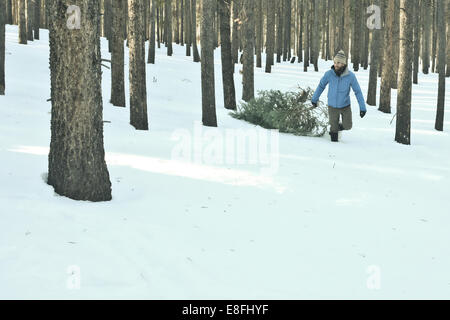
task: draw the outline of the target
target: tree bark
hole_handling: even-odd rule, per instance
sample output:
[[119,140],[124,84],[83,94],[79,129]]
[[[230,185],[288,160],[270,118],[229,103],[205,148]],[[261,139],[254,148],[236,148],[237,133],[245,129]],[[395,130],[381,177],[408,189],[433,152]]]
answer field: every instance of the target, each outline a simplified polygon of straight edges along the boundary
[[282,11],[283,6],[283,2],[281,0],[277,5],[277,35],[276,40],[277,62],[279,63],[281,62],[281,58],[283,51],[283,9]]
[[[372,40],[370,62],[370,69],[368,90],[367,99],[367,104],[372,106],[376,106],[376,95],[377,85],[378,75],[377,77],[378,71],[381,45],[380,40],[381,29],[374,28],[372,31]],[[380,0],[374,0],[374,5],[380,6]]]
[[423,18],[422,33],[423,31],[422,37],[423,41],[422,50],[422,71],[425,75],[429,73],[430,61],[430,51],[429,53],[430,45],[430,34],[431,30],[430,13],[431,6],[430,5],[430,0],[422,0],[422,14]]
[[437,18],[439,46],[439,53],[438,65],[439,79],[438,92],[437,111],[435,125],[435,129],[439,131],[443,131],[444,117],[445,95],[445,65],[446,61],[445,57],[446,45],[446,31],[445,14],[446,8],[444,0],[437,0],[438,9],[437,12]]
[[413,51],[413,43],[412,39],[413,33],[413,15],[411,3],[407,3],[412,0],[400,0],[400,24],[400,31],[399,29],[400,37],[399,52],[400,56],[399,61],[398,87],[397,100],[397,105],[396,128],[395,141],[399,143],[409,145],[410,141],[411,113],[411,97],[412,75]]
[[262,0],[256,0],[256,53],[257,57],[256,62],[256,67],[261,69],[262,65],[262,43],[263,39],[262,35],[263,21],[262,5]]
[[165,28],[166,32],[167,56],[172,56],[173,52],[172,39],[172,0],[165,0]]
[[110,102],[115,106],[125,107],[126,103],[125,100],[124,67],[124,45],[123,30],[125,22],[125,1],[112,1],[112,20],[111,45],[112,52],[111,53],[111,98]]
[[216,9],[216,0],[202,0],[202,13],[201,36],[201,78],[202,100],[202,122],[204,126],[217,127],[217,120],[215,106],[215,92],[214,69],[214,32],[213,27],[214,13]]
[[304,6],[305,12],[305,25],[304,29],[305,35],[305,40],[304,67],[304,72],[308,72],[307,71],[309,65],[310,57],[310,44],[309,39],[310,39],[309,35],[310,31],[310,24],[309,15],[310,1],[312,0],[305,0]]
[[353,65],[353,69],[355,72],[359,70],[359,68],[361,60],[360,56],[361,50],[361,31],[359,26],[361,26],[361,18],[362,11],[361,4],[361,0],[356,0],[355,3],[355,12],[354,16],[355,18],[354,35],[354,39],[352,39],[352,45],[353,51],[352,49],[353,55],[352,59]]
[[221,49],[222,71],[223,86],[224,98],[224,105],[226,109],[236,110],[236,99],[234,79],[233,73],[234,65],[232,61],[231,47],[230,30],[231,1],[231,0],[219,0],[220,28]]
[[18,15],[19,13],[19,43],[22,44],[27,44],[27,31],[26,10],[26,1],[28,0],[18,0],[19,2]]
[[[52,111],[51,112],[51,139],[49,157],[48,178],[47,183],[53,186],[56,193],[76,200],[103,201],[111,200],[111,185],[105,159],[105,155],[103,143],[103,130],[101,84],[100,25],[100,8],[98,0],[61,0],[48,2],[50,57]],[[68,29],[67,24],[67,18],[66,11],[69,5],[77,5],[81,10],[80,21],[81,29]]]
[[266,62],[265,73],[271,73],[271,68],[274,63],[274,58],[275,36],[275,20],[276,4],[276,0],[267,0],[268,10],[267,25],[267,29],[266,36],[267,34],[266,53]]
[[39,40],[40,36],[39,30],[41,22],[41,16],[40,18],[41,10],[41,0],[34,0],[35,5],[34,16],[34,39],[35,39]]
[[151,0],[150,19],[150,28],[149,47],[148,58],[147,63],[154,64],[155,64],[155,33],[156,31],[155,26],[156,10],[157,4],[156,0]]
[[413,7],[414,21],[413,25],[414,31],[414,45],[413,52],[414,50],[413,72],[413,83],[418,85],[419,58],[420,44],[419,32],[420,30],[419,15],[420,12],[419,7],[419,0],[414,0]]
[[386,12],[386,16],[384,52],[383,58],[384,62],[382,73],[381,85],[380,94],[380,101],[378,110],[387,113],[391,113],[391,91],[394,73],[393,72],[394,58],[393,60],[394,46],[394,37],[392,36],[393,32],[394,25],[395,5],[395,1],[388,1],[388,7]]
[[232,0],[233,23],[232,40],[232,51],[233,63],[238,65],[239,61],[239,35],[240,17],[239,19],[240,11],[240,0]]
[[191,56],[191,45],[192,39],[191,41],[192,36],[191,29],[191,9],[190,0],[185,0],[185,6],[184,4],[185,10],[185,20],[184,18],[185,24],[184,30],[185,32],[185,36],[186,52],[186,56]]
[[145,33],[144,29],[143,0],[128,0],[129,22],[128,32],[129,54],[129,79],[130,101],[130,124],[138,130],[148,130],[147,102],[146,81],[145,56]]
[[199,53],[197,43],[197,15],[196,10],[197,6],[196,4],[196,0],[191,0],[191,19],[192,39],[193,61],[196,62],[200,62],[201,59]]
[[27,36],[27,40],[32,41],[33,41],[33,28],[34,4],[33,0],[27,0],[26,3],[26,22]]
[[0,1],[0,95],[5,95],[5,24],[7,19],[5,1],[1,0]]
[[243,63],[243,94],[242,99],[247,102],[254,98],[254,51],[255,47],[254,42],[255,18],[255,5],[254,0],[244,0],[243,16],[244,30],[244,40]]

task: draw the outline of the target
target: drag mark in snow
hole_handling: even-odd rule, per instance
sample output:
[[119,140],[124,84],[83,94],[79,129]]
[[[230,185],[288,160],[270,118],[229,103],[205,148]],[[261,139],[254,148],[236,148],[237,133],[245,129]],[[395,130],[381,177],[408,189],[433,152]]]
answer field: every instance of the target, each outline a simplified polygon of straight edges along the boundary
[[[108,165],[125,166],[144,171],[188,178],[199,180],[221,183],[229,185],[242,186],[247,186],[261,188],[270,188],[281,194],[287,189],[275,181],[270,175],[256,174],[247,171],[230,169],[219,167],[210,166],[181,161],[161,159],[152,157],[106,152],[106,161]],[[8,151],[48,156],[49,151],[49,147],[27,146],[19,146],[15,148],[8,149]]]

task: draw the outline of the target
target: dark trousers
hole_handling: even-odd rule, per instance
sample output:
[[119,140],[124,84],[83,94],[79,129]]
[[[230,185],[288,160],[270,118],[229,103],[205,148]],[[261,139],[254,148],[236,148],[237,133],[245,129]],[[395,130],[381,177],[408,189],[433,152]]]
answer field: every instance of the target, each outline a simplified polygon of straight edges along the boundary
[[352,127],[352,113],[350,105],[349,106],[342,108],[336,108],[329,106],[328,107],[329,116],[330,132],[338,133],[339,129],[339,123],[341,115],[342,117],[342,125],[345,131],[346,130],[350,130]]

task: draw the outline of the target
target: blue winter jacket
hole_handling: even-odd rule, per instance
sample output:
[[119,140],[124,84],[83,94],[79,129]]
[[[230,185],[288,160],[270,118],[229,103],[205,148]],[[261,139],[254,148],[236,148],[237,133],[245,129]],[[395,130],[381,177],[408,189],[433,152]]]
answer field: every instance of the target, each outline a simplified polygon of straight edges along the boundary
[[343,108],[351,104],[349,95],[351,86],[357,98],[361,112],[366,110],[364,98],[361,89],[354,73],[348,70],[348,65],[340,77],[335,73],[333,65],[332,69],[327,71],[322,78],[311,100],[312,103],[317,103],[327,84],[329,84],[328,95],[328,105],[335,108]]

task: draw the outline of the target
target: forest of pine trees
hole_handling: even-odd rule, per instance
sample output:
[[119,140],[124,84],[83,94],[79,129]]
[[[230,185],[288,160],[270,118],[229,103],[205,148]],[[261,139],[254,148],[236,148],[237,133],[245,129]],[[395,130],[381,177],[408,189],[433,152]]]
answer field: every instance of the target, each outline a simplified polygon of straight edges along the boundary
[[[367,104],[377,107],[380,112],[391,113],[392,90],[397,88],[396,142],[410,145],[411,109],[415,102],[411,100],[412,85],[421,85],[421,79],[431,73],[439,74],[439,94],[437,98],[435,130],[443,131],[444,118],[445,77],[450,77],[450,0],[127,0],[0,0],[0,95],[8,95],[8,79],[5,75],[5,24],[18,25],[17,42],[24,45],[39,38],[39,29],[48,29],[50,37],[51,100],[52,110],[48,182],[60,194],[76,199],[98,201],[111,199],[111,186],[104,158],[101,86],[101,69],[109,64],[112,70],[110,102],[115,106],[125,107],[126,102],[124,63],[129,65],[130,124],[137,130],[151,130],[152,98],[146,94],[146,64],[159,64],[155,57],[155,48],[165,45],[168,56],[174,56],[173,44],[184,46],[186,56],[192,56],[192,63],[201,62],[202,122],[205,126],[217,126],[214,73],[222,72],[225,109],[235,110],[240,99],[248,102],[255,97],[255,68],[264,68],[265,73],[272,73],[277,63],[297,61],[291,66],[307,72],[325,72],[319,69],[318,59],[331,60],[338,51],[344,50],[354,72],[370,69],[370,75]],[[100,37],[108,38],[111,61],[107,61],[100,56]],[[222,70],[214,69],[214,50],[220,46]],[[235,64],[242,73],[242,82],[235,83]],[[243,97],[236,97],[236,86],[243,86]],[[129,50],[129,61],[124,61],[124,50]],[[148,57],[144,57],[146,41],[149,48]],[[72,116],[74,106],[78,106],[76,116]],[[89,184],[80,182],[89,176]],[[263,53],[267,57],[263,66]]]

